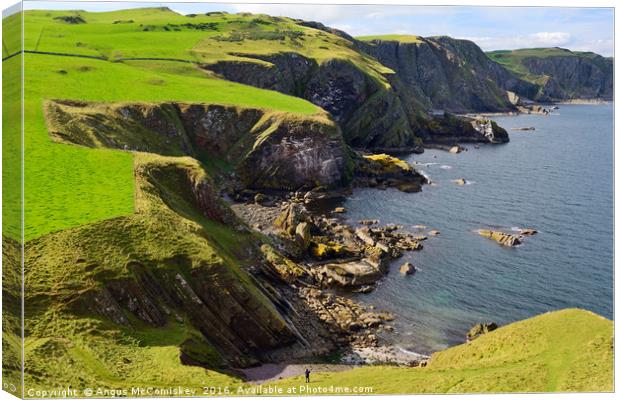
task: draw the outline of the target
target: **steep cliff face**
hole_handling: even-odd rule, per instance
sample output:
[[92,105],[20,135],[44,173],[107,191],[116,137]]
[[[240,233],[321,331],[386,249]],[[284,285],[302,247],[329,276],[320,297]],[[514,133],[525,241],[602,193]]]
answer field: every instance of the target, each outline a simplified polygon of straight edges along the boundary
[[344,184],[351,179],[352,167],[349,151],[344,142],[338,126],[326,115],[303,116],[230,106],[203,104],[162,103],[156,104],[131,103],[127,104],[101,104],[67,101],[49,101],[45,107],[50,133],[55,139],[92,147],[107,147],[154,153],[171,156],[190,155],[208,164],[216,159],[232,165],[244,186],[259,189],[278,189],[293,190],[303,186],[313,187],[317,185],[332,187]]
[[382,63],[395,71],[398,78],[404,87],[402,91],[406,96],[418,98],[419,103],[428,109],[433,108],[455,112],[478,111],[506,111],[514,109],[505,92],[507,90],[522,93],[534,89],[531,84],[518,78],[498,64],[490,60],[475,43],[465,40],[459,40],[444,36],[424,38],[418,37],[414,40],[401,40],[390,36],[389,39],[376,39],[356,42],[360,49],[376,58]]
[[[302,97],[328,111],[342,128],[344,139],[351,146],[371,149],[384,148],[415,147],[422,144],[422,139],[431,137],[436,133],[444,136],[449,126],[443,126],[444,119],[429,116],[427,111],[434,107],[443,108],[454,111],[504,111],[513,109],[504,89],[499,88],[490,81],[490,77],[473,79],[471,73],[466,82],[461,71],[463,61],[448,61],[447,50],[433,42],[420,47],[389,41],[371,45],[358,42],[359,51],[371,54],[397,72],[384,75],[386,82],[381,82],[346,60],[334,59],[328,60],[319,65],[312,60],[295,53],[285,53],[272,56],[252,56],[264,63],[232,61],[222,61],[207,67],[227,79]],[[476,135],[474,131],[462,130],[454,136],[466,137],[468,141],[487,141],[484,136]],[[508,74],[504,69],[491,62],[499,71]],[[478,50],[484,59],[484,54]]]
[[529,96],[525,93],[517,93],[533,99],[544,101],[574,99],[599,99],[608,100],[613,97],[613,60],[590,52],[573,52],[567,49],[557,48],[540,48],[508,51],[501,50],[488,53],[489,57],[512,71],[517,75],[535,84],[537,88],[535,95]]
[[557,99],[611,99],[613,95],[613,62],[598,56],[598,60],[581,57],[570,57],[554,56],[543,58],[529,57],[524,59],[523,63],[531,73],[548,77],[542,88],[542,98]]
[[392,88],[368,74],[352,63],[342,59],[330,59],[319,64],[314,60],[293,52],[271,55],[242,55],[247,59],[251,58],[260,61],[221,61],[205,67],[219,74],[226,79],[266,89],[274,90],[304,98],[328,111],[342,128],[345,139],[350,145],[366,147],[380,146],[410,146],[415,144],[415,135],[407,123],[407,114],[403,109],[399,98]]

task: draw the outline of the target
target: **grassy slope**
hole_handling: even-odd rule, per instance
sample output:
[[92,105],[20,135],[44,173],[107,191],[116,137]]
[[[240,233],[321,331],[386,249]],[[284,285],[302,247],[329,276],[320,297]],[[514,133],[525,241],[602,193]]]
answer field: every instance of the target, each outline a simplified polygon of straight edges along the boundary
[[[92,314],[80,300],[110,281],[128,279],[133,275],[125,266],[129,260],[135,260],[154,270],[172,271],[188,277],[195,271],[210,274],[214,285],[226,287],[231,281],[249,291],[270,310],[274,308],[242,271],[248,244],[257,239],[250,233],[241,233],[227,226],[205,219],[192,203],[187,189],[175,173],[185,169],[201,180],[206,174],[198,162],[188,157],[166,157],[136,152],[136,213],[121,217],[65,230],[31,240],[26,244],[26,262],[29,267],[26,277],[26,387],[43,389],[57,386],[129,388],[133,386],[165,387],[179,385],[198,389],[205,385],[234,385],[240,383],[240,379],[212,370],[182,365],[179,359],[181,350],[197,352],[202,359],[211,358],[212,365],[218,365],[218,355],[192,326],[184,315],[181,323],[170,317],[166,327],[153,328],[127,314],[133,328],[124,327]],[[169,261],[181,256],[189,261],[185,264]],[[192,338],[192,348],[183,342]],[[248,307],[258,306],[254,301]]]
[[382,35],[357,36],[356,39],[363,41],[381,40],[386,41],[397,41],[403,43],[421,43],[421,37],[414,35],[390,34],[386,34]]
[[[257,59],[242,57],[237,54],[267,55],[282,52],[296,52],[320,62],[336,58],[350,61],[366,72],[385,83],[381,74],[392,72],[375,60],[355,51],[346,39],[318,30],[298,25],[291,18],[261,15],[227,14],[184,16],[165,8],[148,8],[96,13],[77,11],[26,11],[25,26],[26,35],[25,47],[32,50],[102,56],[111,59],[119,59],[137,57],[157,57],[183,59],[207,64],[223,60],[241,60],[263,63]],[[60,16],[81,16],[87,23],[79,24],[67,24],[54,19]],[[130,23],[113,23],[117,21],[134,21]],[[199,24],[205,24],[202,29],[195,29]]]
[[[496,392],[613,391],[613,322],[587,311],[574,309],[568,309],[542,315],[508,325],[468,343],[448,349],[433,355],[430,365],[426,368],[376,367],[365,367],[344,372],[315,374],[311,386],[373,386],[373,394]],[[284,387],[301,385],[302,378],[292,378],[277,382]]]
[[[169,100],[240,105],[252,107],[278,110],[308,115],[318,111],[315,106],[303,100],[268,91],[213,78],[189,64],[172,62],[155,62],[148,64],[144,62],[118,63],[81,58],[33,54],[26,54],[26,145],[26,239],[73,226],[133,212],[132,154],[117,151],[84,149],[73,146],[52,144],[48,136],[42,111],[42,102],[46,99],[64,98],[100,101],[160,101]],[[61,37],[72,41],[71,28],[81,26],[59,22],[48,16],[45,24],[36,17],[38,12],[26,13],[27,49],[89,53],[88,48],[78,47],[76,51],[55,44],[52,39],[49,47],[45,47],[45,35],[35,34],[33,30],[42,29],[53,38]],[[154,56],[145,45],[160,46],[166,41],[151,37],[144,41],[137,40],[133,42],[122,34],[112,41],[104,28],[108,26],[118,27],[126,25],[107,22],[94,27],[90,37],[104,43],[132,43],[141,56]],[[167,21],[177,13],[153,11],[156,15],[151,22],[161,19]],[[5,161],[17,165],[19,160],[12,156]],[[167,43],[171,47],[186,40],[179,34],[179,43]],[[176,37],[180,32],[165,32],[170,37]],[[148,18],[149,13],[133,11],[128,16],[145,13]],[[113,20],[117,13],[103,13]]]

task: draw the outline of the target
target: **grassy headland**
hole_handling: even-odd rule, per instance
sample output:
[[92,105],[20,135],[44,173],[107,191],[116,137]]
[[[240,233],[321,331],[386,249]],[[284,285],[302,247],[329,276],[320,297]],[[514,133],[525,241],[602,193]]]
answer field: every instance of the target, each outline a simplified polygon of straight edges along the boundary
[[[530,392],[613,391],[613,322],[587,311],[575,309],[567,309],[542,315],[502,327],[467,343],[434,354],[428,366],[423,368],[392,367],[388,366],[364,367],[344,372],[316,374],[310,387],[348,386],[369,386],[373,388],[373,394]],[[278,386],[288,387],[302,384],[302,378],[292,378],[276,382]]]

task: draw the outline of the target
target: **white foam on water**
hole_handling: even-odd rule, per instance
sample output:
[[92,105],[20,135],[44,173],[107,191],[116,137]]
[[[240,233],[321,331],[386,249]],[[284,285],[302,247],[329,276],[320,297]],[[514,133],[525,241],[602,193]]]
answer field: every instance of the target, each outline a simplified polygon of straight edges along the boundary
[[452,166],[448,165],[442,165],[438,168],[442,169],[447,170],[454,168]]

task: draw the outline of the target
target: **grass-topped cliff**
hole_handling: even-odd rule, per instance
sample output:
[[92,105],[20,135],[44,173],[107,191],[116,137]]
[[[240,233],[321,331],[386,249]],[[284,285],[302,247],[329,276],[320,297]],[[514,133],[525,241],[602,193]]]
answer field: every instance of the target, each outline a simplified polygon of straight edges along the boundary
[[[502,327],[470,342],[433,354],[428,366],[413,368],[383,366],[358,368],[343,373],[316,373],[310,386],[328,386],[373,387],[373,394],[504,392],[565,392],[578,391],[607,392],[613,390],[613,322],[587,311],[575,309],[568,309],[542,315]],[[303,381],[301,377],[276,382],[280,386],[299,385]]]
[[[25,235],[27,239],[80,224],[132,213],[131,153],[101,148],[95,150],[56,144],[50,140],[43,112],[43,102],[51,100],[72,100],[104,103],[131,102],[176,102],[225,105],[308,116],[322,113],[319,107],[328,112],[348,144],[361,147],[413,147],[432,140],[438,125],[443,133],[442,120],[434,120],[425,113],[434,104],[407,82],[406,73],[401,77],[369,52],[364,51],[360,42],[343,33],[316,23],[263,15],[214,13],[195,15],[181,15],[166,8],[148,8],[106,12],[32,10],[25,12],[25,45],[26,173],[25,203],[29,204],[26,217]],[[497,87],[493,86],[489,96],[477,96],[475,101],[464,101],[469,106],[477,104],[486,109],[506,108]],[[3,53],[6,65],[20,63],[6,42]],[[18,210],[4,207],[6,221],[19,221]],[[8,31],[20,22],[13,15],[3,22]],[[477,134],[471,129],[455,133],[454,138]],[[451,98],[450,85],[441,90],[443,99]],[[17,232],[17,228],[6,225],[5,233]],[[18,152],[7,156],[17,162]]]
[[557,47],[551,48],[534,48],[514,50],[499,50],[486,53],[490,59],[504,66],[522,78],[538,86],[539,90],[535,98],[543,100],[586,99],[611,99],[613,95],[613,59],[590,52],[579,52]]

